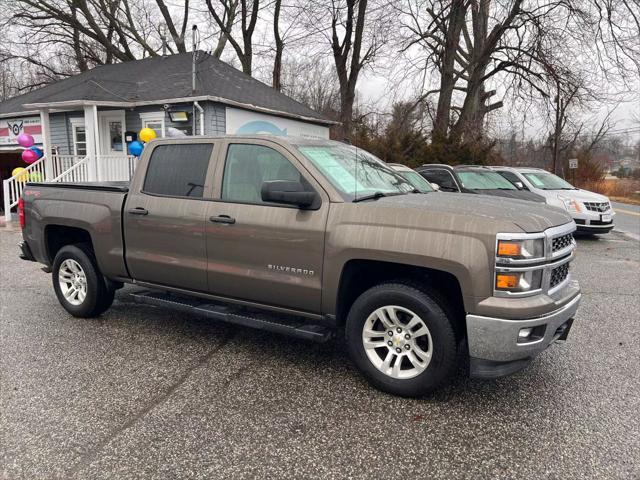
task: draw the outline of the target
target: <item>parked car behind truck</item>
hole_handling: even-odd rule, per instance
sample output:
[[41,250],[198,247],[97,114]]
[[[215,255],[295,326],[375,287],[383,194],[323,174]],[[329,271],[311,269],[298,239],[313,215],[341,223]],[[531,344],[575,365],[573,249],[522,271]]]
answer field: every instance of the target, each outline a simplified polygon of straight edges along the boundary
[[148,289],[131,294],[136,301],[195,313],[234,324],[270,330],[311,340],[325,341],[337,330],[344,330],[349,354],[360,371],[374,386],[397,395],[416,396],[431,392],[453,377],[462,351],[474,377],[495,377],[519,370],[557,339],[566,339],[580,300],[580,288],[569,272],[575,246],[572,235],[575,225],[566,212],[528,202],[467,195],[421,194],[385,164],[361,149],[325,140],[258,137],[201,137],[156,140],[146,146],[131,184],[27,184],[19,207],[23,229],[22,258],[42,263],[51,271],[54,290],[62,306],[75,317],[93,317],[109,309],[118,288],[127,282]]
[[521,191],[533,192],[544,197],[547,204],[566,210],[573,218],[577,226],[578,231],[589,233],[602,234],[610,232],[614,227],[614,219],[615,213],[612,208],[608,197],[575,187],[563,179],[542,169],[534,168],[510,167],[491,167]]
[[429,164],[417,168],[418,172],[430,182],[438,185],[442,192],[459,192],[471,194],[480,194],[519,199],[541,203],[545,202],[544,197],[528,191],[519,190],[515,186],[495,172],[486,167],[474,165],[462,165],[453,167],[445,164]]

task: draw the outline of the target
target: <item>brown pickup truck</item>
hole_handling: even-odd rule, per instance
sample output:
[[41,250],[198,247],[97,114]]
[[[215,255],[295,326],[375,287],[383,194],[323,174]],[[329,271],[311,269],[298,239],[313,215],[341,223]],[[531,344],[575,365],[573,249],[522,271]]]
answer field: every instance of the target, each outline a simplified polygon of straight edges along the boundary
[[558,209],[520,200],[458,194],[420,193],[387,165],[361,149],[332,141],[257,136],[253,137],[200,137],[156,140],[147,145],[130,184],[27,184],[18,210],[23,228],[22,258],[43,263],[52,276],[54,290],[63,308],[76,317],[95,317],[110,308],[116,290],[126,282],[143,288],[130,293],[136,302],[170,307],[224,321],[320,341],[343,329],[351,359],[375,387],[400,395],[417,396],[434,390],[454,375],[460,362],[465,361],[471,375],[484,378],[505,375],[521,369],[554,341],[566,339],[580,299],[580,289],[568,272],[575,248],[572,218]]

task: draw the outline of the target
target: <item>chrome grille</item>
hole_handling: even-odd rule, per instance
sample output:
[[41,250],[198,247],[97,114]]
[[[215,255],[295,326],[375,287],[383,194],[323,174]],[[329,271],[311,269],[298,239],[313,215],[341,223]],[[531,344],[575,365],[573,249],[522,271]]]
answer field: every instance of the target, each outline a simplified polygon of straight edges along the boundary
[[566,263],[552,270],[550,281],[550,289],[558,285],[564,281],[567,277],[569,273],[569,263]]
[[586,209],[591,211],[598,212],[605,212],[611,209],[609,202],[584,202],[584,205]]
[[552,239],[552,252],[556,252],[568,247],[572,244],[573,240],[573,236],[570,232],[570,234],[563,235]]

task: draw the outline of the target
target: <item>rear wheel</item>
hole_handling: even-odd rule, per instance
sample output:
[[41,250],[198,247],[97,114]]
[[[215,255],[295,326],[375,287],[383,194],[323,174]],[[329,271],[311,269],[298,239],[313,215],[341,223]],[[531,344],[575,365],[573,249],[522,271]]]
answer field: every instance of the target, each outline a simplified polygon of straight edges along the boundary
[[92,251],[85,245],[80,244],[65,246],[59,250],[53,262],[52,277],[54,290],[61,305],[72,315],[76,317],[87,318],[98,316],[110,307],[114,298],[115,290],[108,287],[102,275],[99,271]]
[[403,396],[419,396],[432,392],[454,376],[456,369],[457,346],[452,324],[436,295],[418,287],[401,283],[391,283],[377,286],[363,293],[354,303],[348,316],[346,330],[349,351],[352,358],[371,384],[384,391]]

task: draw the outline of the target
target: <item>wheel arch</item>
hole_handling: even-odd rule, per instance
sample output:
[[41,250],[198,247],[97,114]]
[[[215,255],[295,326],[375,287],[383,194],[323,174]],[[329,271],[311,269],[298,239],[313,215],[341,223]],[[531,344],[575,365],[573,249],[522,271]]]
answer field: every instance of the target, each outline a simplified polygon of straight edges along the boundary
[[456,276],[449,272],[431,268],[376,260],[360,259],[352,259],[345,264],[341,272],[335,309],[337,323],[343,325],[351,307],[356,299],[367,290],[376,285],[389,282],[406,283],[421,289],[436,292],[436,299],[452,318],[457,336],[461,338],[466,333],[464,300],[460,283]]
[[82,243],[88,244],[93,252],[94,247],[92,239],[88,230],[73,226],[54,224],[50,224],[45,227],[44,234],[45,252],[48,263],[52,266],[56,255],[64,246]]

